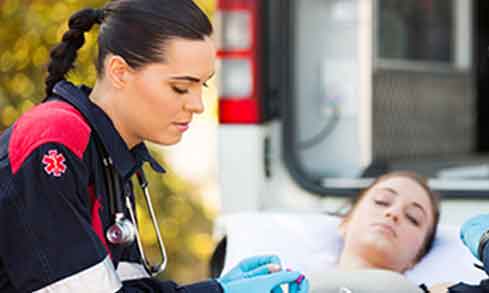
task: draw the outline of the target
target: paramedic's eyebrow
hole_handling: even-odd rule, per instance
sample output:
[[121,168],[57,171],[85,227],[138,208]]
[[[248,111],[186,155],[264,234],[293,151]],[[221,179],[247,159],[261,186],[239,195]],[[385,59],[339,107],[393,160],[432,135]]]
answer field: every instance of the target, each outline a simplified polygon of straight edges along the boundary
[[[169,78],[173,80],[186,81],[194,83],[200,83],[201,81],[202,80],[198,78],[193,76],[175,76],[173,77]],[[209,80],[214,76],[215,72],[213,72],[208,78],[205,82]]]
[[[414,201],[410,204],[416,207],[422,211],[425,217],[427,217],[427,213],[422,205],[417,202]],[[389,191],[391,193],[395,195],[399,195],[399,194],[395,189],[388,187],[384,187],[384,189]]]

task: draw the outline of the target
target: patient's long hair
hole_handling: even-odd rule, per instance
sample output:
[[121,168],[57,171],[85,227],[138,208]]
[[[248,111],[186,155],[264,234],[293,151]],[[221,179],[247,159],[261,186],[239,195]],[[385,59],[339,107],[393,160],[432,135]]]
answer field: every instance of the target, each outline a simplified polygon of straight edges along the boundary
[[411,171],[394,171],[386,174],[379,177],[372,183],[355,197],[352,200],[350,204],[350,209],[342,215],[345,219],[349,218],[355,209],[357,205],[372,188],[381,182],[394,177],[402,177],[411,179],[420,185],[428,195],[431,204],[432,212],[434,219],[433,225],[426,235],[423,246],[418,253],[416,259],[416,263],[429,252],[433,244],[440,216],[440,194],[430,189],[427,178]]

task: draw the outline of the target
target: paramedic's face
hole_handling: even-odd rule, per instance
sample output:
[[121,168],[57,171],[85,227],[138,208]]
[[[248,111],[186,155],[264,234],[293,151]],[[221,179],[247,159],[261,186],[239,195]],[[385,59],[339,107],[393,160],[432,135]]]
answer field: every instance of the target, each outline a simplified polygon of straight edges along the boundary
[[154,63],[147,65],[130,75],[130,82],[125,95],[127,97],[124,112],[125,117],[124,121],[129,121],[128,125],[129,131],[137,141],[146,140],[164,145],[171,145],[180,141],[183,134],[189,127],[194,115],[204,112],[202,97],[203,88],[213,74],[216,53],[213,41],[209,37],[202,40],[189,40],[176,38],[170,41],[164,49],[165,63]]
[[419,252],[422,248],[426,237],[434,222],[434,216],[431,211],[431,202],[427,193],[417,182],[410,178],[398,176],[388,178],[378,183],[365,194],[345,224],[345,249],[352,249],[370,264],[375,267],[382,268],[403,272],[414,265]]

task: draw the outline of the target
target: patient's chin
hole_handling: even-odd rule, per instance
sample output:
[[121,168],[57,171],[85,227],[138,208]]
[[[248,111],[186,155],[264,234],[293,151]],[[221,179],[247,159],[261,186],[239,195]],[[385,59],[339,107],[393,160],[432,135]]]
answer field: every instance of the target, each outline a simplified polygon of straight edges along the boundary
[[362,246],[361,255],[367,262],[380,269],[386,269],[400,272],[401,270],[400,266],[397,266],[399,253],[396,249],[396,247],[389,238],[384,238],[376,237],[374,238],[366,239]]

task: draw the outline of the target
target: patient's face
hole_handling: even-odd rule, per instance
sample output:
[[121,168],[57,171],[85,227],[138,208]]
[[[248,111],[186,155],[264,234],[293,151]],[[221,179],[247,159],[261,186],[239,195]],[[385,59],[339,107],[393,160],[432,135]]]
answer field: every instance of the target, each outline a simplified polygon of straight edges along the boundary
[[402,272],[413,266],[416,262],[417,255],[423,246],[426,237],[434,222],[434,217],[429,196],[419,184],[411,178],[398,176],[388,178],[380,182],[370,189],[360,201],[353,212],[343,225],[342,229],[344,233],[345,243],[344,249],[361,257],[370,267],[387,269]]

